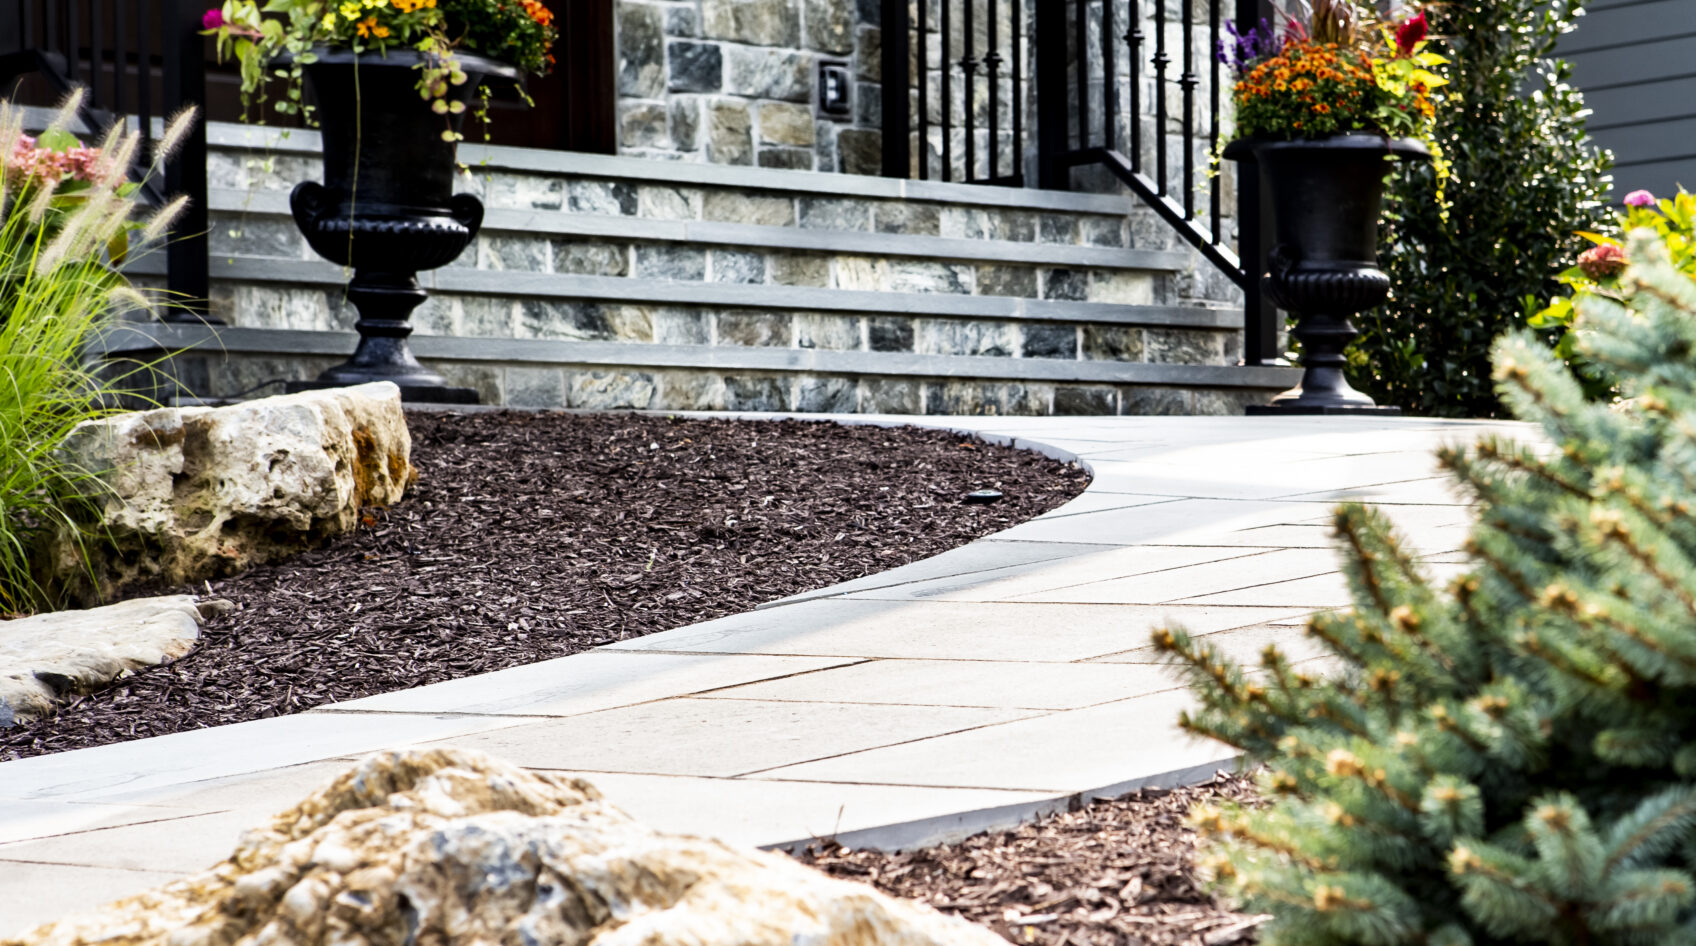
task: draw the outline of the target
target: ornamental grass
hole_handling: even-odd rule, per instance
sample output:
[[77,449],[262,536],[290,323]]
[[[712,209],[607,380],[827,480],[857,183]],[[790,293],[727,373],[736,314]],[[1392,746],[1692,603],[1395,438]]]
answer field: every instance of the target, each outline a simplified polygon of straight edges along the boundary
[[[78,468],[60,456],[60,447],[77,424],[110,412],[123,377],[110,377],[87,358],[90,343],[114,327],[122,311],[152,308],[153,301],[135,289],[113,267],[124,260],[133,236],[150,243],[162,237],[184,204],[175,200],[142,221],[135,218],[137,184],[127,179],[130,165],[140,146],[140,134],[115,130],[96,148],[85,147],[67,130],[79,104],[75,97],[63,106],[50,127],[35,138],[24,133],[24,110],[0,100],[0,270],[0,613],[26,612],[61,604],[43,573],[49,540],[57,540],[86,563],[87,502],[100,488],[99,472]],[[155,167],[187,129],[191,116],[179,116],[159,143]]]

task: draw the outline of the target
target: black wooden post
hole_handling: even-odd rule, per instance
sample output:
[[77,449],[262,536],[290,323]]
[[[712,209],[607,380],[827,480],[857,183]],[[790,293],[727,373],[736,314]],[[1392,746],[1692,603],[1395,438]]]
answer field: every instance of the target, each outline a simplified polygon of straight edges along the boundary
[[[911,174],[912,162],[912,111],[910,91],[913,87],[910,8],[907,0],[881,0],[881,41],[883,147],[882,172],[885,177],[906,178]],[[925,77],[924,63],[919,64],[918,81],[923,82]]]
[[[1266,271],[1266,255],[1273,242],[1273,222],[1270,204],[1261,192],[1257,165],[1250,160],[1236,164],[1237,194],[1238,254],[1247,277],[1242,287],[1245,295],[1243,364],[1251,366],[1274,364],[1281,356],[1278,343],[1279,312],[1261,289],[1261,277]],[[1236,18],[1239,31],[1245,33],[1256,27],[1262,18],[1270,18],[1273,14],[1269,0],[1236,0]]]
[[[206,93],[204,39],[199,35],[203,6],[181,0],[162,0],[160,21],[163,29],[164,104],[167,117],[191,105],[199,111],[198,119],[166,167],[165,194],[188,196],[189,205],[170,235],[167,249],[168,281],[172,307],[166,310],[166,321],[203,321],[208,310],[209,284],[207,181]],[[147,74],[144,60],[141,73],[144,83]],[[151,138],[151,129],[143,128],[143,135]]]
[[1070,188],[1070,168],[1066,158],[1069,148],[1069,121],[1071,106],[1068,91],[1068,42],[1066,32],[1066,5],[1061,2],[1040,2],[1036,4],[1034,28],[1037,139],[1038,145],[1038,186],[1045,189],[1065,190]]

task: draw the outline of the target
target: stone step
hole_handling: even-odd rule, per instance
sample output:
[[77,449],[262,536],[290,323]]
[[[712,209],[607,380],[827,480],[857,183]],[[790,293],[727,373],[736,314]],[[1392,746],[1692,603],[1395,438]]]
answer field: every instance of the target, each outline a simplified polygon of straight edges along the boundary
[[[783,411],[824,413],[1070,415],[1135,414],[1234,414],[1295,383],[1300,373],[1294,369],[1095,360],[1067,360],[809,348],[695,345],[569,340],[415,336],[414,351],[453,383],[478,389],[484,404],[534,408]],[[308,378],[346,358],[357,336],[345,331],[220,328],[140,323],[103,339],[103,355],[156,365],[182,385],[152,392],[157,401],[208,395],[217,398],[278,393],[282,381]]]
[[[890,413],[1232,413],[1294,382],[1287,370],[1238,368],[1242,316],[1189,250],[1175,246],[1168,228],[1124,196],[1062,193],[499,148],[465,147],[464,190],[481,194],[489,210],[476,246],[453,265],[419,275],[432,297],[413,315],[415,351],[455,383],[478,389],[486,403],[529,407],[847,411]],[[196,350],[171,362],[179,383],[162,387],[159,397],[229,397],[315,374],[352,351],[355,314],[343,298],[348,272],[313,255],[288,216],[286,191],[298,181],[318,178],[316,134],[212,125],[213,310],[232,326],[216,333],[153,326],[114,342],[114,353],[164,352],[185,344]],[[129,270],[142,279],[162,271],[157,257],[142,257]]]

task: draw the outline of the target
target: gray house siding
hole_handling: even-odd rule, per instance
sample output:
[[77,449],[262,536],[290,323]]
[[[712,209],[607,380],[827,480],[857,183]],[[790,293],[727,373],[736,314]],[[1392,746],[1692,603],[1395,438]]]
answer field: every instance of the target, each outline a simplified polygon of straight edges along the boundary
[[1592,0],[1578,29],[1563,40],[1559,52],[1573,64],[1575,84],[1582,89],[1593,113],[1588,126],[1597,143],[1616,154],[1614,199],[1641,187],[1663,196],[1681,186],[1696,191],[1696,0]]

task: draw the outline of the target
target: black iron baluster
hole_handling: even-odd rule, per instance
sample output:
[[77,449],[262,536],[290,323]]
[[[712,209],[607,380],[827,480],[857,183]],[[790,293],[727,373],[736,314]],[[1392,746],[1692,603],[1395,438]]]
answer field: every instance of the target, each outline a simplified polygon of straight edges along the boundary
[[158,13],[153,3],[138,3],[137,30],[137,70],[138,120],[143,139],[145,159],[149,165],[152,161],[151,134],[152,122],[152,73],[151,26],[159,21]]
[[1104,66],[1103,75],[1103,103],[1104,113],[1103,122],[1104,146],[1110,149],[1116,148],[1117,86],[1114,52],[1115,41],[1113,11],[1115,0],[1102,0],[1102,18],[1100,39]]
[[912,74],[910,58],[911,43],[908,0],[882,0],[880,21],[883,37],[881,56],[882,80],[882,113],[885,127],[882,151],[882,172],[884,176],[906,178],[911,170],[911,102]]
[[[167,246],[168,285],[174,303],[163,318],[167,321],[207,321],[221,325],[218,319],[207,319],[210,272],[207,235],[210,224],[207,206],[207,142],[204,117],[206,81],[202,38],[199,34],[201,12],[197,3],[180,0],[161,0],[158,21],[162,32],[163,104],[168,113],[192,106],[201,108],[202,118],[194,124],[165,168],[165,193],[189,197],[186,210],[174,228]],[[152,128],[150,120],[144,119],[142,135],[150,141]]]
[[127,21],[126,13],[130,3],[125,0],[120,0],[114,6],[114,70],[112,88],[112,110],[118,121],[126,120],[125,96],[128,61],[126,38]]
[[1168,193],[1167,114],[1166,91],[1166,72],[1171,60],[1166,51],[1166,0],[1156,0],[1155,26],[1156,36],[1156,53],[1153,59],[1155,70],[1155,83],[1153,91],[1156,101],[1155,141],[1157,178],[1157,193],[1164,198]]
[[100,79],[105,57],[103,48],[104,4],[103,0],[91,0],[90,27],[90,64],[89,93],[94,104],[99,105],[103,98],[100,92]]
[[1002,61],[997,48],[999,38],[998,19],[1000,0],[989,0],[988,11],[987,43],[988,51],[982,59],[988,84],[989,120],[987,149],[989,162],[988,175],[990,180],[1000,179],[1000,101],[999,74]]
[[1130,10],[1128,16],[1129,28],[1124,37],[1127,43],[1129,55],[1130,123],[1130,160],[1132,170],[1140,173],[1142,166],[1142,136],[1141,119],[1142,115],[1141,62],[1143,42],[1146,38],[1142,28],[1141,0],[1130,0]]
[[1024,78],[1024,61],[1026,53],[1023,40],[1024,32],[1025,10],[1021,0],[1012,0],[1012,87],[1013,105],[1012,110],[1013,176],[1022,182],[1024,178],[1024,143],[1023,114],[1027,105]]
[[[929,0],[917,0],[918,16],[916,72],[918,87],[919,133],[917,138],[918,156],[918,179],[929,180],[928,144],[929,117],[928,16]],[[906,0],[899,0],[905,9]]]
[[964,0],[964,42],[962,54],[959,64],[962,68],[964,85],[963,98],[965,130],[965,165],[962,180],[969,183],[976,180],[976,124],[975,103],[977,99],[974,16],[976,0]]
[[1182,135],[1184,179],[1183,183],[1185,215],[1185,220],[1193,220],[1195,216],[1195,164],[1194,145],[1195,131],[1194,108],[1195,90],[1200,80],[1194,70],[1193,13],[1193,0],[1182,0],[1183,27],[1181,33],[1183,44],[1182,62],[1183,70],[1179,82],[1183,92],[1183,114]]
[[38,48],[47,51],[62,48],[59,44],[60,37],[59,33],[58,0],[46,0],[42,24],[43,33],[42,40]]
[[[1217,51],[1222,38],[1220,19],[1220,7],[1222,0],[1209,0],[1209,30],[1211,59],[1210,72],[1210,84],[1209,155],[1217,155],[1220,137],[1221,101],[1221,62]],[[1215,176],[1210,187],[1210,230],[1214,244],[1222,243],[1224,238],[1222,230],[1222,177]]]
[[1078,149],[1090,148],[1090,105],[1089,83],[1090,79],[1088,33],[1088,11],[1087,0],[1079,0],[1074,4],[1077,98]]
[[66,6],[66,42],[62,48],[65,55],[67,77],[74,82],[78,75],[79,50],[81,43],[81,35],[79,12],[81,4],[79,0],[71,0]]
[[952,90],[952,36],[950,32],[950,0],[940,0],[940,37],[941,47],[939,61],[941,72],[941,87],[940,92],[943,124],[942,163],[942,178],[944,182],[952,181],[952,107],[953,103]]

